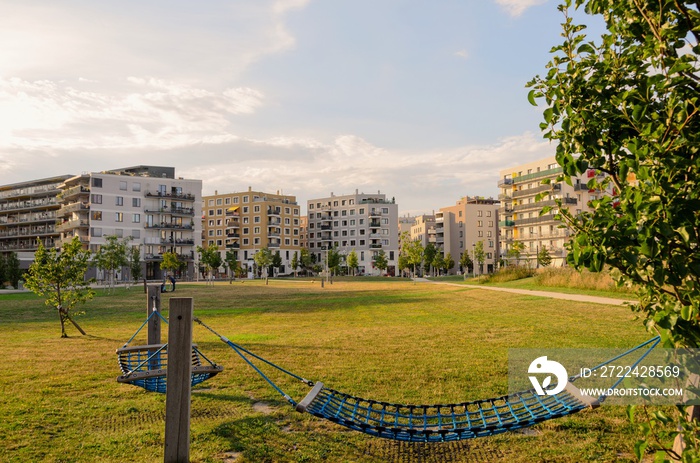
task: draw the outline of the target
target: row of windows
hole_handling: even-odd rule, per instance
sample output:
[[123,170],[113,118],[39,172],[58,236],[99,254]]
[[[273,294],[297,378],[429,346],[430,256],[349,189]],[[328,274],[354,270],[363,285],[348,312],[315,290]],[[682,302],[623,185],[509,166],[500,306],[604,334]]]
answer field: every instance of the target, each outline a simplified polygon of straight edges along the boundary
[[[208,222],[208,227],[213,227],[215,226],[220,227],[225,225],[223,219],[209,219]],[[284,221],[284,225],[291,225],[292,223],[291,219],[285,217]],[[249,217],[243,217],[242,222],[244,224],[249,224]],[[294,218],[293,222],[294,226],[299,226],[299,219]],[[254,219],[254,223],[261,223],[260,217],[256,216]],[[280,225],[278,224],[272,223],[269,225]]]
[[[98,188],[103,188],[103,178],[98,178],[92,177],[92,186]],[[141,182],[132,182],[132,191],[136,192],[141,191]],[[128,185],[127,181],[119,181],[119,189],[123,191],[128,191]],[[166,187],[163,184],[162,187]]]
[[[224,209],[220,208],[221,209],[209,209],[207,216],[219,216],[224,215]],[[253,213],[261,213],[261,205],[257,205],[253,207]],[[250,209],[249,210],[249,206],[242,206],[242,214],[248,214]],[[285,215],[289,215],[292,214],[292,209],[288,207],[285,207],[284,210]],[[293,212],[294,215],[299,215],[299,209],[294,207]],[[279,213],[281,212],[281,208],[276,208],[274,212]],[[210,203],[214,200],[209,200],[209,206],[214,205]]]
[[[332,202],[333,207],[338,207],[339,205],[344,206],[350,206],[355,204],[355,200],[354,199],[350,199],[348,200],[339,200],[341,201],[336,200]],[[319,209],[325,206],[331,206],[331,201],[326,202],[328,203],[323,204],[319,202],[315,203],[315,209]],[[314,209],[314,203],[309,203],[308,207],[310,208],[308,209]]]
[[[103,229],[99,227],[94,227],[90,229],[90,237],[99,237],[111,235],[115,236],[119,238],[124,238],[124,230],[119,228],[114,229],[112,233],[103,233]],[[134,229],[129,231],[129,237],[136,239],[140,239],[141,234],[139,229]]]
[[[103,196],[100,194],[91,194],[91,204],[103,204]],[[115,196],[115,206],[124,206],[124,196]],[[132,207],[141,207],[141,198],[132,198]]]

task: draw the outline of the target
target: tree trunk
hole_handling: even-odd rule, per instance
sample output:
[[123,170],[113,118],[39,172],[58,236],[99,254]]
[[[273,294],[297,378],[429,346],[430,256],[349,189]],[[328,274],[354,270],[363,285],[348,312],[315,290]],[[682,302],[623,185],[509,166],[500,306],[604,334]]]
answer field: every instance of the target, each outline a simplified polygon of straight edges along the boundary
[[57,308],[58,313],[61,327],[61,337],[63,338],[67,337],[67,335],[65,331],[65,327],[64,316],[61,308]]

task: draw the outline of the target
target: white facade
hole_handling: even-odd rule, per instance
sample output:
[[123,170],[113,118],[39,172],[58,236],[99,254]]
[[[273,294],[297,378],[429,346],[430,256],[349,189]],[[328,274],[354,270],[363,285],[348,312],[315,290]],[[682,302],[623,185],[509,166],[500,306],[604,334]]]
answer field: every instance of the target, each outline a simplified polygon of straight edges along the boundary
[[387,274],[395,276],[398,262],[399,249],[398,206],[393,199],[388,201],[385,194],[368,194],[360,193],[356,190],[355,194],[337,196],[332,193],[329,197],[308,200],[308,245],[310,253],[315,254],[317,263],[325,260],[325,249],[335,248],[344,256],[354,250],[358,256],[360,274],[379,275],[380,271],[374,267],[373,261],[378,252],[383,250],[388,260]]

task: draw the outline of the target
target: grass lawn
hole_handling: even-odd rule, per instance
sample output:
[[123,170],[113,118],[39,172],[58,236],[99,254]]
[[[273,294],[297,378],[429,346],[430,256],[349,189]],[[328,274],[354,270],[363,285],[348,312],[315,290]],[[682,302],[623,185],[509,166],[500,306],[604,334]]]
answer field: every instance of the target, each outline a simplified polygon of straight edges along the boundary
[[560,286],[549,286],[545,287],[537,283],[535,277],[529,277],[511,281],[487,283],[481,282],[477,279],[468,278],[466,281],[462,276],[447,276],[441,277],[429,278],[434,281],[438,281],[478,286],[479,285],[521,289],[557,292],[567,294],[580,294],[603,297],[615,298],[623,300],[636,300],[635,294],[631,291],[627,292],[622,290],[614,291],[590,289],[572,288]]
[[[391,279],[360,281],[336,281],[322,289],[318,281],[286,281],[221,283],[214,286],[178,284],[177,292],[164,294],[163,308],[170,296],[194,298],[195,314],[225,336],[298,374],[344,392],[378,400],[409,403],[445,403],[493,397],[507,393],[507,348],[520,347],[631,347],[649,337],[627,308],[561,301],[450,286],[421,284]],[[70,338],[61,340],[57,315],[31,294],[0,295],[0,345],[6,354],[0,357],[0,462],[95,462],[154,462],[163,460],[165,396],[115,382],[119,372],[114,350],[124,344],[145,319],[146,297],[139,286],[107,296],[101,293],[85,306],[86,314],[77,320],[89,335],[81,336],[69,325]],[[226,368],[224,372],[193,390],[190,457],[193,462],[235,462],[538,461],[632,461],[635,434],[621,407],[608,406],[540,424],[531,431],[471,440],[459,445],[403,446],[366,436],[295,411],[214,335],[195,325],[194,338],[203,353]],[[277,376],[283,389],[299,401],[309,388]]]

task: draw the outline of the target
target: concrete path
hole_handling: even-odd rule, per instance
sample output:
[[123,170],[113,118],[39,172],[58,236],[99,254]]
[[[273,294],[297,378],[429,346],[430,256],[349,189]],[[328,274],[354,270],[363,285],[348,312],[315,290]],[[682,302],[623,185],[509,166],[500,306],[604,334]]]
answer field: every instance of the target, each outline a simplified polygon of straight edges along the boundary
[[469,285],[454,283],[430,281],[424,278],[416,278],[415,281],[461,287],[462,288],[481,289],[485,290],[496,291],[533,296],[543,297],[573,301],[594,303],[610,305],[626,305],[636,303],[636,301],[588,295],[560,293],[548,291],[531,290],[480,285]]

